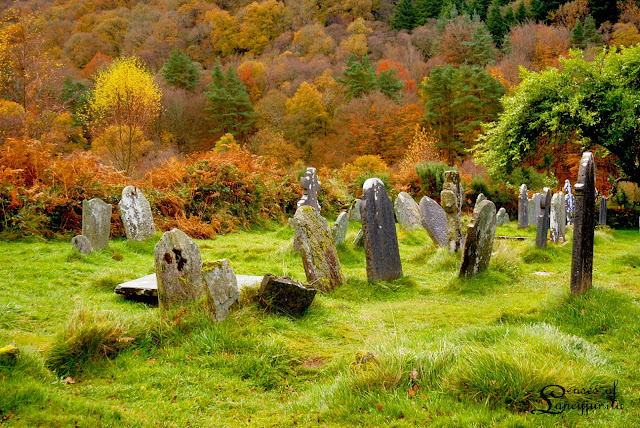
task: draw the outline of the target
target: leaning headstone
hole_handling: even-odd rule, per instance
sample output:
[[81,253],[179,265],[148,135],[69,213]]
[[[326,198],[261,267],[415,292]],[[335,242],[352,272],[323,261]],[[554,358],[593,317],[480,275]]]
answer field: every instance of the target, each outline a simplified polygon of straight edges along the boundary
[[352,205],[349,211],[349,219],[357,222],[362,223],[361,218],[360,211],[361,199],[356,199]]
[[463,239],[461,224],[461,209],[464,199],[464,195],[458,171],[452,170],[450,171],[445,171],[444,175],[445,179],[443,185],[443,189],[441,192],[441,205],[446,213],[447,223],[447,245],[450,253],[455,253],[462,247]]
[[442,207],[435,201],[427,196],[424,196],[420,202],[419,206],[421,217],[421,222],[423,226],[436,246],[447,247],[447,220],[446,213]]
[[520,188],[520,192],[518,202],[518,229],[525,228],[529,226],[529,219],[528,214],[529,202],[527,191],[527,186],[523,183]]
[[271,274],[266,274],[262,280],[258,294],[260,300],[268,309],[272,309],[293,316],[299,316],[303,314],[311,304],[317,292],[316,288],[309,288],[286,277],[277,277]]
[[496,218],[497,226],[501,226],[505,224],[505,216],[508,223],[508,218],[505,207],[501,207],[498,211],[496,215]]
[[363,239],[363,229],[361,228],[358,233],[354,239],[353,244],[355,246],[362,247],[364,246]]
[[382,280],[391,281],[403,275],[394,218],[393,207],[382,181],[377,178],[368,178],[363,185],[363,195],[361,209],[363,239],[366,257],[366,267],[368,280],[372,282]]
[[412,229],[421,225],[421,219],[418,205],[412,197],[406,192],[400,192],[397,197],[394,204],[396,219],[400,225],[408,229]]
[[480,201],[486,200],[485,194],[481,193],[477,196],[474,207],[478,205]]
[[346,212],[342,212],[338,217],[331,230],[335,245],[338,246],[344,243],[348,231],[349,221],[349,214]]
[[545,187],[542,194],[541,193],[540,209],[537,226],[536,247],[539,248],[546,248],[549,229],[550,220],[551,196],[551,192],[549,188]]
[[344,280],[335,245],[327,221],[318,212],[309,206],[301,206],[297,210],[291,222],[295,230],[295,240],[297,241],[302,258],[307,280],[313,287],[325,292],[330,291],[342,284]]
[[72,240],[72,248],[85,255],[92,253],[92,248],[91,244],[89,240],[86,236],[82,235],[76,235]]
[[137,241],[143,241],[151,237],[155,234],[155,227],[149,202],[144,195],[141,190],[133,186],[126,186],[122,192],[122,199],[118,205],[123,226],[128,240]]
[[307,167],[305,175],[301,178],[300,183],[304,193],[302,197],[297,204],[298,207],[305,206],[309,206],[313,207],[316,211],[320,212],[320,207],[317,200],[317,194],[321,183],[318,179],[315,168],[311,167]]
[[566,212],[566,216],[567,224],[573,224],[573,217],[575,201],[570,181],[566,178],[564,186],[565,198]]
[[591,152],[583,152],[578,174],[578,180],[575,187],[574,225],[571,276],[571,294],[580,295],[589,290],[592,285],[593,253],[595,201],[595,182],[596,178],[594,158]]
[[474,209],[471,221],[467,227],[467,234],[465,240],[461,265],[459,273],[459,277],[471,277],[489,268],[496,228],[496,209],[494,203],[488,200],[483,200]]
[[604,196],[602,196],[600,201],[599,220],[599,225],[606,225],[607,219],[607,198]]
[[550,219],[550,234],[552,242],[557,243],[564,241],[566,225],[566,221],[565,198],[563,192],[559,192],[554,194],[551,200]]
[[154,253],[158,293],[159,308],[164,309],[181,305],[199,299],[204,294],[201,271],[202,265],[200,250],[196,243],[182,231],[174,228],[173,230],[164,233],[154,249]]
[[112,205],[108,204],[97,198],[89,200],[84,200],[82,204],[82,235],[88,238],[93,250],[98,251],[108,247],[110,232],[110,226],[112,210]]
[[239,298],[239,289],[236,277],[228,259],[213,261],[204,261],[202,264],[202,273],[203,283],[208,308],[213,319],[218,322],[225,320],[229,314],[229,307]]

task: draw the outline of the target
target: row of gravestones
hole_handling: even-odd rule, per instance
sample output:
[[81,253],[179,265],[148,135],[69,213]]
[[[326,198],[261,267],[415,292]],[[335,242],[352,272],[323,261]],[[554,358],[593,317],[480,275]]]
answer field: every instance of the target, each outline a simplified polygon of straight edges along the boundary
[[[84,200],[82,204],[82,234],[75,236],[72,240],[72,247],[83,254],[87,254],[107,248],[109,240],[112,210],[112,205],[106,203],[99,199],[95,198],[90,200]],[[122,192],[122,198],[118,205],[122,222],[127,238],[134,241],[144,241],[155,234],[155,227],[149,202],[141,191],[133,186],[126,186]]]

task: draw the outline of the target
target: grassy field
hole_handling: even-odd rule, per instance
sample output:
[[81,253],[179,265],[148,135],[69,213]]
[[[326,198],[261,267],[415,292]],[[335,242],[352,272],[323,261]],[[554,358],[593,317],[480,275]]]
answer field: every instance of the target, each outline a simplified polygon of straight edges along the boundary
[[[251,290],[245,291],[225,322],[212,324],[200,303],[174,312],[162,319],[157,308],[124,300],[112,292],[115,284],[154,272],[153,247],[160,235],[142,244],[115,239],[106,250],[83,257],[71,251],[69,241],[0,242],[0,348],[14,341],[22,351],[17,364],[0,363],[0,422],[8,426],[398,426],[478,426],[517,427],[580,426],[632,427],[640,421],[640,237],[637,231],[596,230],[594,265],[594,289],[581,299],[568,295],[572,242],[538,251],[534,246],[535,230],[519,231],[513,223],[498,229],[497,235],[526,236],[524,241],[496,240],[490,270],[470,280],[458,280],[459,258],[434,247],[424,230],[398,232],[405,276],[391,283],[367,283],[364,250],[350,245],[360,226],[352,222],[346,244],[338,250],[348,282],[330,295],[318,295],[304,317],[294,319],[264,311]],[[230,234],[199,243],[204,259],[229,258],[237,275],[285,274],[304,282],[301,258],[289,250],[293,231],[289,226],[274,225],[270,228]],[[574,406],[559,414],[531,413],[536,409],[548,409],[548,403]],[[560,389],[546,389],[547,403],[540,396],[542,388],[553,384],[565,387],[565,398],[554,398]]]

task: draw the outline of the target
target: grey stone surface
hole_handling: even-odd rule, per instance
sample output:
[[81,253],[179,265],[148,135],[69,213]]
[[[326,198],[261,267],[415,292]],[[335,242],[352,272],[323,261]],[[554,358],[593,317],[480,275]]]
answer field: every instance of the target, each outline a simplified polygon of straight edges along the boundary
[[349,214],[346,212],[342,212],[338,217],[332,228],[331,233],[333,237],[336,246],[342,245],[345,241],[348,230],[349,222]]
[[575,186],[575,201],[571,277],[571,294],[580,295],[589,290],[592,286],[593,254],[595,202],[595,188],[596,174],[594,158],[591,152],[584,152],[580,163],[577,182]]
[[286,277],[277,277],[271,274],[266,274],[262,280],[258,294],[261,302],[269,309],[282,312],[288,315],[297,316],[304,314],[312,302],[317,292],[316,288],[309,288]]
[[89,200],[84,200],[82,204],[82,235],[88,238],[94,251],[99,251],[108,247],[110,232],[110,228],[112,209],[112,205],[104,203],[102,200],[96,198]]
[[565,197],[562,191],[554,194],[551,200],[550,221],[550,234],[552,242],[556,243],[563,242],[565,237],[566,223],[566,216]]
[[540,195],[540,208],[537,225],[536,246],[538,248],[546,248],[549,231],[551,200],[551,192],[549,188],[545,187]]
[[542,197],[541,193],[534,193],[529,203],[529,226],[537,226],[538,222],[538,218],[540,214],[540,207],[541,197]]
[[157,279],[159,307],[164,309],[185,304],[198,299],[203,296],[204,290],[201,271],[202,265],[200,250],[193,240],[182,231],[174,228],[173,230],[164,233],[154,249],[154,256]]
[[534,220],[535,212],[535,201],[533,198],[529,198],[528,201],[528,226],[532,226],[536,224]]
[[422,224],[436,246],[447,247],[447,220],[446,213],[442,207],[435,201],[427,196],[424,196],[420,202],[419,206]]
[[358,223],[362,223],[360,212],[361,199],[356,199],[352,205],[349,211],[349,220],[353,221],[357,221]]
[[123,226],[128,240],[137,241],[143,241],[155,235],[155,227],[149,202],[148,201],[141,190],[133,186],[126,186],[122,192],[122,198],[118,205]]
[[395,225],[393,207],[382,181],[377,178],[371,178],[366,180],[363,186],[363,194],[361,210],[363,228],[363,239],[366,257],[367,279],[372,282],[382,280],[391,281],[403,275]]
[[421,219],[418,205],[408,193],[404,192],[400,192],[394,203],[394,207],[397,221],[402,226],[408,229],[412,229],[421,225]]
[[333,238],[329,229],[328,222],[318,212],[309,206],[301,206],[297,210],[291,222],[295,230],[295,239],[298,243],[307,279],[310,285],[325,292],[332,290],[343,283],[344,279]]
[[573,216],[575,203],[575,199],[572,191],[572,187],[570,182],[567,178],[565,181],[564,188],[565,195],[566,213],[567,224],[573,224]]
[[363,247],[364,246],[363,237],[363,229],[361,228],[358,233],[354,239],[353,244],[355,246]]
[[600,200],[599,217],[599,225],[606,225],[607,223],[607,198],[603,195]]
[[477,197],[475,202],[474,207],[478,205],[480,201],[486,200],[486,198],[484,194],[483,193],[479,193]]
[[155,273],[119,284],[115,288],[115,293],[130,298],[134,298],[143,296],[150,297],[154,297],[157,299],[158,292],[157,283],[157,277]]
[[444,172],[445,179],[441,193],[441,205],[446,213],[447,223],[447,246],[450,253],[454,253],[460,250],[462,247],[464,239],[462,234],[461,221],[461,210],[464,200],[464,194],[460,180],[459,173],[454,170]]
[[305,175],[301,178],[300,183],[304,193],[302,198],[298,201],[297,205],[298,207],[305,206],[311,206],[319,213],[321,209],[317,200],[317,194],[321,184],[317,176],[315,167],[307,167]]
[[218,322],[225,320],[229,314],[229,307],[236,302],[239,297],[240,290],[238,286],[236,276],[228,259],[213,261],[204,261],[202,264],[202,272],[203,284],[208,308],[213,319]]
[[459,275],[461,277],[471,277],[487,269],[489,265],[492,253],[496,227],[496,209],[494,203],[488,200],[483,200],[474,209],[472,218],[467,228],[467,234],[465,240],[461,265]]
[[501,226],[505,224],[505,216],[508,224],[508,216],[504,207],[501,207],[498,211],[496,215],[496,218],[497,226]]
[[518,229],[525,228],[529,226],[529,202],[527,190],[527,186],[525,184],[521,184],[518,202]]
[[87,237],[83,235],[76,235],[72,240],[72,248],[85,255],[92,253],[92,248],[91,243]]

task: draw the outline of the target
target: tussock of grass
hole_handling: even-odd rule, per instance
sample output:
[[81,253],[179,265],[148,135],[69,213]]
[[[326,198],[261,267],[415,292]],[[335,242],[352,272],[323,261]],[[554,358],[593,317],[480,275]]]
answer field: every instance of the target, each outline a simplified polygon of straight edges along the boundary
[[640,254],[633,252],[629,252],[615,258],[615,263],[624,266],[636,267],[640,266]]
[[507,243],[494,241],[494,253],[491,258],[489,269],[503,273],[513,280],[521,277],[522,273],[522,263],[520,258]]
[[614,232],[610,228],[609,230],[603,229],[599,229],[594,232],[594,246],[598,245],[602,245],[606,243],[611,243],[615,242]]
[[449,272],[457,272],[460,268],[460,264],[461,262],[460,257],[460,253],[450,254],[447,248],[440,247],[434,252],[430,258],[427,263],[430,268],[436,270],[441,270]]
[[539,249],[535,247],[528,247],[522,255],[522,259],[526,264],[545,263],[549,263],[553,261],[553,256],[551,248],[543,249]]

